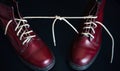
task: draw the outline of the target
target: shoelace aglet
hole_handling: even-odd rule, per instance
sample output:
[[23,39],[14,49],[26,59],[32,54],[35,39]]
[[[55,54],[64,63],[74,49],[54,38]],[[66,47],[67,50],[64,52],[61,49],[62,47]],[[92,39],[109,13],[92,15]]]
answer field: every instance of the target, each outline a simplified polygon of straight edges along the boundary
[[56,42],[54,42],[54,46],[56,46]]
[[11,19],[6,26],[4,34],[6,35],[7,33],[7,29],[12,21]]
[[113,63],[114,53],[114,39],[115,38],[111,37],[112,41],[112,48],[111,59],[110,63]]

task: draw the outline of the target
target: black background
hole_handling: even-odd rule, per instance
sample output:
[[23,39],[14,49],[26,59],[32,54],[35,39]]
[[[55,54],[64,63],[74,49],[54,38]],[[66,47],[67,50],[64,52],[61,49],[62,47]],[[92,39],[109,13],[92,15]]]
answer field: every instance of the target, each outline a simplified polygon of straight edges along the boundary
[[[69,51],[71,47],[72,40],[74,39],[76,34],[72,29],[71,27],[67,25],[64,21],[57,21],[55,26],[55,30],[57,45],[55,48],[53,45],[51,28],[53,20],[54,19],[50,20],[36,19],[31,19],[33,20],[28,20],[30,24],[33,29],[44,41],[49,47],[54,54],[54,55],[56,59],[56,63],[55,66],[49,71],[75,71],[71,69],[68,63],[69,57]],[[107,33],[103,30],[103,37],[102,41],[101,50],[96,60],[86,71],[120,71],[119,66],[120,68],[120,55],[119,57],[120,51],[120,44],[119,46],[120,39],[119,24],[120,24],[119,20],[120,14],[120,4],[119,0],[107,0],[105,7],[104,18],[104,22],[103,22],[110,31],[112,34],[115,40],[115,51],[114,60],[112,64],[110,64],[111,50],[111,40]],[[62,16],[82,16],[84,10],[87,4],[87,0],[20,0],[18,1],[20,10],[23,16],[53,16],[57,15]],[[32,70],[20,61],[20,60],[15,53],[15,52],[10,42],[7,38],[8,37],[4,35],[2,30],[0,28],[0,71],[34,71]],[[79,28],[80,22],[82,20],[68,20],[77,28]]]

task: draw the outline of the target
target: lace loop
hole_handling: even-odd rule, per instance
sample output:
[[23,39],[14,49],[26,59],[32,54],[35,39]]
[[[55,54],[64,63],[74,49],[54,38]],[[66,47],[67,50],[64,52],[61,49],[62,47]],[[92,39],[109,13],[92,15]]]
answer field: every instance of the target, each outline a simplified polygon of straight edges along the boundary
[[[30,35],[30,33],[32,33],[33,31],[31,30],[30,31],[27,30],[27,28],[29,28],[30,26],[29,24],[27,24],[27,20],[24,20],[24,19],[18,19],[16,18],[14,19],[17,24],[17,26],[15,27],[15,31],[17,31],[17,34],[16,35],[21,37],[19,37],[19,40],[22,40],[24,38],[25,40],[22,43],[24,45],[26,43],[30,42],[30,41],[32,38],[35,37],[36,35]],[[6,35],[7,34],[7,31],[10,24],[12,23],[13,20],[9,20],[6,26],[6,24],[5,33],[4,33]],[[25,30],[23,30],[23,27],[25,27],[26,29]],[[25,38],[24,35],[27,35]],[[23,33],[20,35],[21,32]],[[21,23],[22,23],[22,24]],[[22,31],[23,31],[23,32]],[[29,35],[28,34],[29,34]]]
[[75,27],[68,21],[63,17],[57,16],[55,16],[55,18],[52,24],[52,29],[53,41],[55,47],[56,45],[55,35],[54,28],[55,24],[57,20],[62,20],[66,22],[76,33],[79,33]]

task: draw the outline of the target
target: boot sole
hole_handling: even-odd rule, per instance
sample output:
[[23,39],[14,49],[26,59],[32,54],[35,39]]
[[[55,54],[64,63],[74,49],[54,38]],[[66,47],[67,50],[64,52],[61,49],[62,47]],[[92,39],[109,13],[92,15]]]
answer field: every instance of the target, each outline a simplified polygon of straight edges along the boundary
[[83,66],[79,66],[79,65],[72,63],[74,62],[69,62],[70,65],[73,69],[78,70],[86,70],[87,69],[93,64],[97,57],[101,49],[101,46],[99,50],[97,53],[94,58],[93,58],[89,64]]
[[55,64],[55,57],[53,60],[51,63],[51,65],[50,63],[47,67],[43,68],[40,68],[33,65],[25,61],[21,58],[19,59],[27,66],[32,69],[36,71],[47,71],[51,69],[51,67],[52,69]]

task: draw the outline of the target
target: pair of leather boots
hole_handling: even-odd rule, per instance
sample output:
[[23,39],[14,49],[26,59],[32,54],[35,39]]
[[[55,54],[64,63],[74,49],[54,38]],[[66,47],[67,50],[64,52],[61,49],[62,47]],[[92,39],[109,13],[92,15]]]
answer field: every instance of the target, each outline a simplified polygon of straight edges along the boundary
[[[15,0],[9,0],[10,3],[11,1],[11,5],[3,4],[5,3],[0,3],[0,25],[5,32],[5,35],[7,35],[17,53],[22,60],[28,65],[32,68],[36,70],[41,70],[45,71],[49,70],[54,66],[55,62],[55,58],[53,54],[48,47],[43,41],[42,39],[38,37],[36,33],[31,29],[29,23],[28,25],[27,20],[24,19],[19,12],[18,7],[18,5]],[[69,63],[72,68],[76,70],[84,70],[88,68],[94,61],[100,49],[101,42],[102,38],[102,26],[101,26],[103,19],[103,15],[105,3],[105,0],[100,1],[92,0],[91,1],[89,4],[90,4],[88,8],[85,13],[87,13],[84,15],[89,16],[87,15],[97,16],[97,18],[93,19],[94,18],[84,19],[84,22],[80,27],[79,33],[74,42],[72,46],[70,57],[70,63]]]

